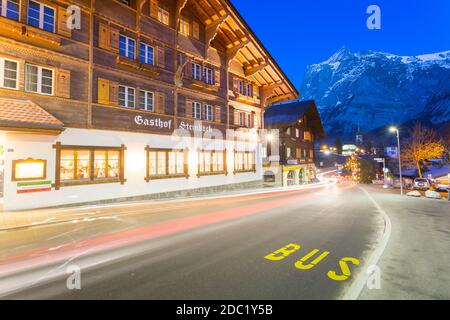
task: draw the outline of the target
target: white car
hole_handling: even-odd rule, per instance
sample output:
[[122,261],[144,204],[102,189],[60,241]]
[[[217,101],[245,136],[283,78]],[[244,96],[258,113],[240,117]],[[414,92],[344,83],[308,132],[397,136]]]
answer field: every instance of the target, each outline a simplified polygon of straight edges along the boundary
[[430,187],[430,183],[428,179],[424,178],[416,178],[414,181],[414,189],[423,190],[428,190]]

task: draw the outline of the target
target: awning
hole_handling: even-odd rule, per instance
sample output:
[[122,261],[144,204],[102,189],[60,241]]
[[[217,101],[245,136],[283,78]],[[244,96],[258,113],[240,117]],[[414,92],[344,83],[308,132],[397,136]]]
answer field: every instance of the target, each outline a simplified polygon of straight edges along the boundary
[[27,100],[0,98],[0,130],[26,132],[33,132],[45,134],[50,134],[59,135],[64,129],[64,123],[63,123],[34,102]]

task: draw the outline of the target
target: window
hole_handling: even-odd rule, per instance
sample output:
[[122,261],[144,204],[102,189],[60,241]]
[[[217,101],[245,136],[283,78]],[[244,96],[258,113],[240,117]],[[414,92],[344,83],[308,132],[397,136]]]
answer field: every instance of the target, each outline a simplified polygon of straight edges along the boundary
[[154,64],[154,48],[148,45],[141,43],[140,46],[140,62],[152,65]]
[[239,112],[239,126],[243,126],[241,127],[245,126],[245,113],[243,112]]
[[60,185],[73,185],[97,183],[112,182],[120,182],[124,183],[124,178],[123,159],[125,147],[96,147],[74,146],[61,146],[58,142],[56,146],[57,152],[57,159],[60,159],[57,163],[59,174],[55,182],[57,190]]
[[205,105],[204,108],[204,119],[208,121],[213,121],[213,107],[210,105]]
[[238,93],[242,95],[252,97],[253,95],[253,85],[244,81],[240,80],[238,80]]
[[198,159],[199,163],[198,166],[199,170],[198,174],[199,176],[204,175],[218,174],[222,174],[226,173],[226,162],[225,158],[227,153],[223,151],[206,151],[202,150],[204,151],[199,151],[198,155]]
[[27,64],[26,66],[25,75],[26,77],[25,82],[26,91],[36,93],[49,95],[53,95],[53,70],[38,66]]
[[296,148],[296,158],[299,159],[301,158],[301,156],[302,152],[301,154],[302,149],[300,148]]
[[305,131],[304,134],[304,140],[310,141],[312,140],[311,137],[311,133],[309,131]]
[[159,8],[158,15],[158,20],[162,23],[166,25],[169,25],[169,12],[161,8]]
[[286,133],[287,135],[291,135],[291,128],[287,128]]
[[51,32],[55,32],[55,10],[50,7],[34,1],[29,1],[28,12],[28,24],[41,29]]
[[0,0],[0,15],[4,17],[18,21],[19,21],[20,14],[19,5],[19,0]]
[[152,92],[146,91],[142,91],[141,89],[140,94],[139,101],[139,105],[140,109],[147,111],[154,112],[154,93]]
[[192,105],[192,117],[196,119],[201,119],[201,104],[197,102],[193,102]]
[[188,150],[157,149],[153,149],[148,147],[146,148],[147,154],[147,173],[146,180],[147,182],[153,179],[160,179],[182,177],[188,177],[188,166],[187,168]]
[[251,127],[252,121],[252,116],[254,116],[250,113],[247,113],[246,116],[246,125],[249,129]]
[[18,63],[15,61],[0,58],[0,87],[5,88],[14,89],[18,89]]
[[192,63],[192,78],[195,80],[201,80],[201,65],[194,63]]
[[180,19],[179,23],[179,27],[178,29],[179,33],[184,34],[182,35],[189,36],[190,34],[190,25],[188,21],[184,19]]
[[237,152],[236,150],[235,155],[235,173],[242,172],[248,172],[255,171],[256,169],[256,153],[254,152]]
[[300,137],[300,130],[297,128],[295,128],[295,137],[298,138]]
[[135,40],[126,36],[120,34],[119,39],[119,54],[125,57],[127,57],[131,59],[135,59]]
[[214,80],[213,75],[214,74],[212,69],[207,67],[204,67],[204,71],[205,83],[210,84],[214,84]]
[[290,158],[292,154],[291,152],[291,148],[287,147],[286,150],[286,158]]
[[29,158],[25,160],[12,160],[12,181],[22,181],[41,180],[46,179],[46,170],[47,162],[46,160],[34,159]]
[[119,102],[119,106],[127,108],[135,108],[135,89],[130,87],[123,86],[119,86],[119,96],[118,98]]

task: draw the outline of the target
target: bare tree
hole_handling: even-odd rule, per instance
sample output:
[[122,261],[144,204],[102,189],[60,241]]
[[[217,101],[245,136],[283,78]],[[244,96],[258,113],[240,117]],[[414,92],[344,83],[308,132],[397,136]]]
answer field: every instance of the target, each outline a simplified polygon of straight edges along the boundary
[[435,132],[429,128],[423,127],[420,123],[416,123],[414,127],[410,132],[410,137],[404,145],[402,153],[402,158],[405,165],[412,166],[416,166],[420,177],[422,178],[422,171],[421,166],[425,160],[442,157],[445,151],[446,151],[442,140],[438,138]]

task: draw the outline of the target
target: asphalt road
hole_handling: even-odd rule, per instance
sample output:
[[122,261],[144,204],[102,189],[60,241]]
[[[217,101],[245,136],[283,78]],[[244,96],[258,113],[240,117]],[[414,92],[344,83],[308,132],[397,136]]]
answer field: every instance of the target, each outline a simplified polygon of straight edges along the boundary
[[[323,188],[259,195],[251,195],[221,199],[142,204],[110,208],[111,215],[65,223],[29,228],[0,233],[0,291],[5,299],[338,299],[342,297],[364,264],[364,260],[373,249],[384,223],[367,196],[358,188],[352,185],[333,185]],[[359,265],[348,264],[352,274],[344,281],[333,280],[327,274],[331,269],[342,276],[338,261],[344,257],[351,257],[360,261]],[[297,244],[301,249],[276,262],[265,258],[268,254],[290,244]],[[330,252],[324,259],[306,270],[297,268],[295,263],[315,249],[320,250],[302,265],[306,265],[326,251]],[[81,290],[67,289],[67,278],[74,273],[73,267],[80,268]]]

